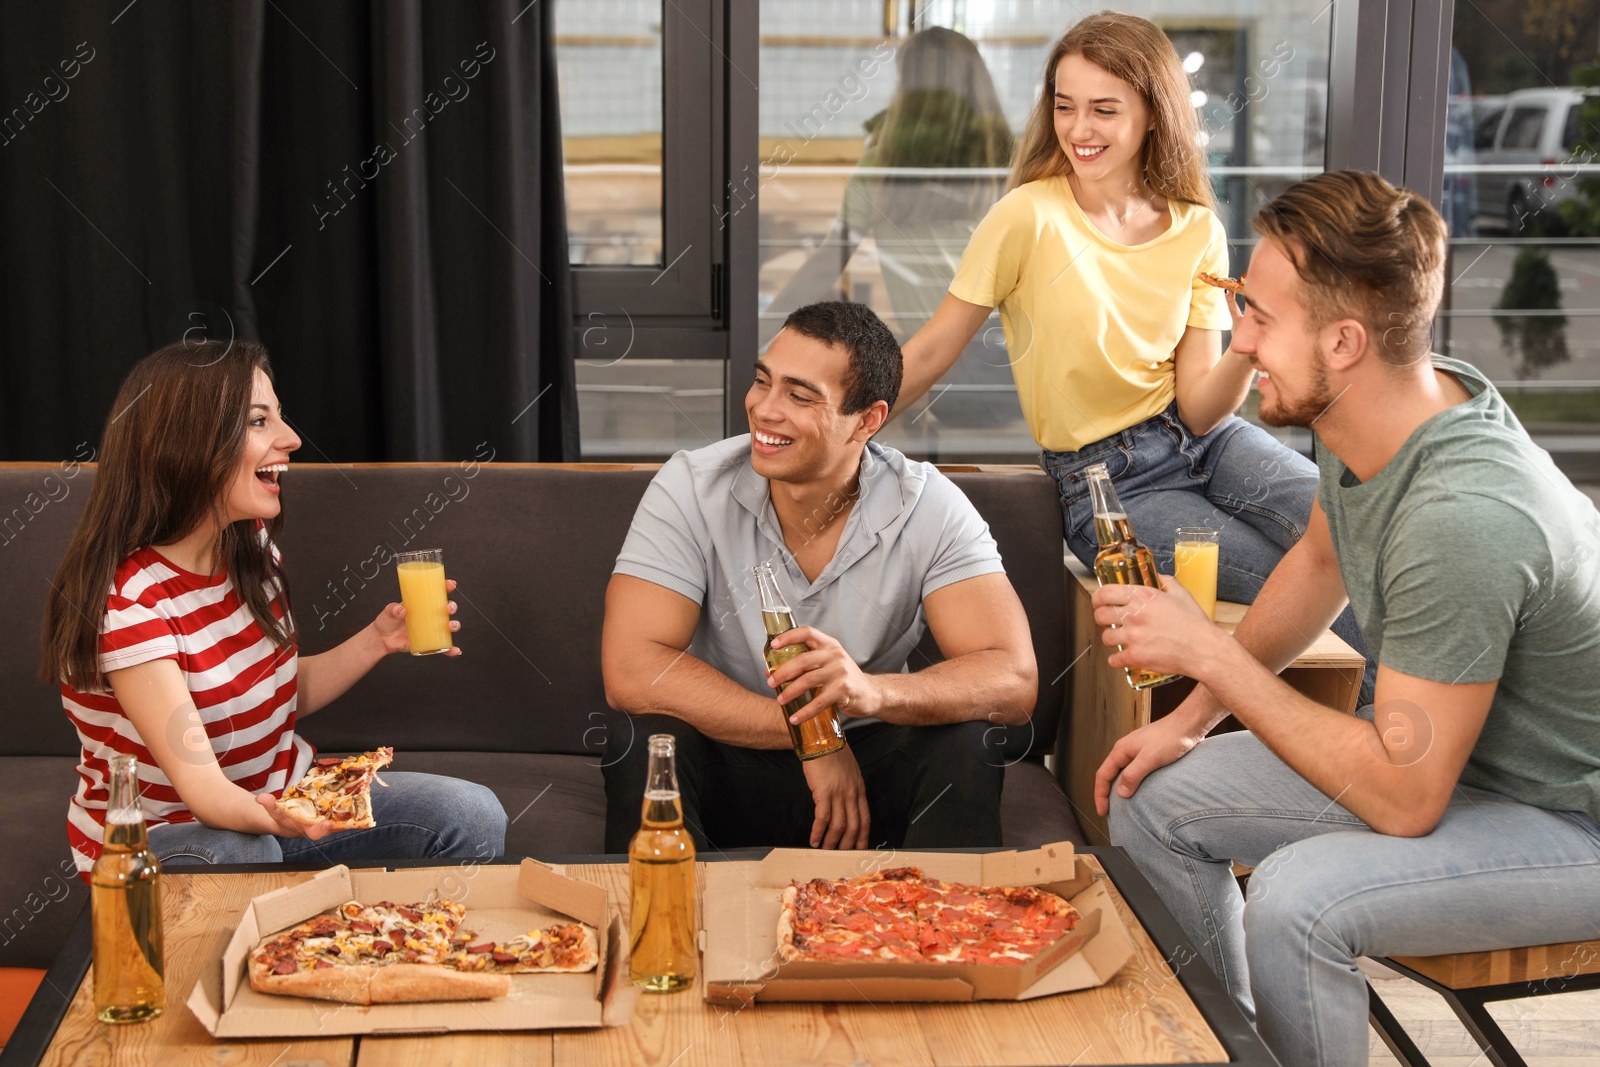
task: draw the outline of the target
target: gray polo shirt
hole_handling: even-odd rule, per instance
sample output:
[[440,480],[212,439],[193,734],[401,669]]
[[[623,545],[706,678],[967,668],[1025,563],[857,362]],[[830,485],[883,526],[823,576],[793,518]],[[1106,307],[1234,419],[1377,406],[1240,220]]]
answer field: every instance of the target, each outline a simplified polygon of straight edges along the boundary
[[[922,599],[942,587],[980,575],[1004,572],[1000,556],[986,523],[963,493],[931,464],[910,460],[892,448],[869,442],[860,461],[860,498],[846,520],[835,554],[814,582],[808,581],[786,547],[765,480],[752,470],[748,434],[696,450],[676,453],[661,469],[644,494],[614,570],[668,588],[702,605],[700,618],[689,652],[752,691],[768,696],[763,655],[765,640],[753,572],[757,563],[770,560],[798,624],[814,626],[838,640],[866,673],[896,673],[928,665],[908,662],[926,627]],[[826,513],[805,525],[820,530]]]

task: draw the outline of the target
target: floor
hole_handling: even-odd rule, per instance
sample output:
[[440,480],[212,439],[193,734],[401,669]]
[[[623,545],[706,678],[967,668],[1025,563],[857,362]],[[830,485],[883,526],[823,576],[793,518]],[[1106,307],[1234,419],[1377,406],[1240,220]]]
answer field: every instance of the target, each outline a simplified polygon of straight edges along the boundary
[[[1596,1035],[1600,1033],[1600,989],[1512,1001],[1490,1006],[1490,1012],[1531,1067],[1592,1067],[1600,1058],[1596,1050]],[[1441,997],[1422,986],[1364,959],[1361,964],[1381,997],[1434,1067],[1488,1067],[1488,1060]],[[1398,1062],[1371,1030],[1370,1067],[1396,1067]]]

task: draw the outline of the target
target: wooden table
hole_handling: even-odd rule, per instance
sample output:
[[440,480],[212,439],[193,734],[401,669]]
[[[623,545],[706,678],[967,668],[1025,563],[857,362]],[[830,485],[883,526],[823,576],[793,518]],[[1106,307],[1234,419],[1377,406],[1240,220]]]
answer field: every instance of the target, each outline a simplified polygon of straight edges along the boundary
[[[1195,685],[1186,678],[1150,690],[1134,691],[1127,683],[1124,670],[1110,667],[1108,659],[1116,651],[1101,640],[1101,628],[1094,623],[1091,599],[1099,583],[1069,550],[1064,554],[1072,600],[1072,646],[1075,657],[1068,736],[1068,795],[1086,839],[1099,845],[1110,842],[1105,819],[1095,814],[1094,776],[1116,742],[1123,736],[1174,709]],[[1345,713],[1354,713],[1365,664],[1363,657],[1337,635],[1325,629],[1281,675],[1288,684],[1311,699]],[[1231,634],[1246,613],[1249,605],[1217,601],[1216,623]]]
[[[151,1065],[155,1067],[433,1067],[452,1063],[477,1067],[539,1067],[640,1064],[656,1067],[696,1067],[708,1064],[818,1064],[925,1065],[1229,1063],[1267,1066],[1275,1062],[1132,864],[1116,849],[1086,849],[1133,933],[1138,953],[1114,980],[1098,989],[1015,1003],[929,1004],[757,1004],[739,1011],[705,1004],[698,988],[678,994],[642,996],[629,1026],[611,1029],[284,1040],[215,1040],[208,1035],[184,1005],[203,961],[216,959],[248,901],[262,892],[308,879],[312,872],[263,867],[166,874],[167,1009],[152,1023],[118,1027],[102,1025],[93,1016],[87,908],[0,1063]],[[623,911],[628,905],[623,857],[578,857],[565,860],[567,874],[605,884]],[[759,851],[729,858],[759,859]]]

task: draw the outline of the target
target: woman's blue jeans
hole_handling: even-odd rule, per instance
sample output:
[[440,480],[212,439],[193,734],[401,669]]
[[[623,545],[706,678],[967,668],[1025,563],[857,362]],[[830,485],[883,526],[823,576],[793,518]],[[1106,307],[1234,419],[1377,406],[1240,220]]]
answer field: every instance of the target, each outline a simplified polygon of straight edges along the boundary
[[376,828],[334,832],[316,841],[211,828],[197,822],[159,825],[150,829],[150,844],[164,865],[300,862],[331,866],[341,863],[403,859],[452,858],[484,860],[503,854],[507,817],[501,804],[489,788],[453,778],[412,772],[385,772],[382,777],[389,787],[373,786],[372,799]]
[[[1204,437],[1194,437],[1181,422],[1175,402],[1162,413],[1073,453],[1042,452],[1040,465],[1056,479],[1060,493],[1065,540],[1076,557],[1091,568],[1098,549],[1085,471],[1094,464],[1104,463],[1139,538],[1151,550],[1162,573],[1172,574],[1175,531],[1179,526],[1210,526],[1220,530],[1218,597],[1224,600],[1251,604],[1275,565],[1306,530],[1319,479],[1315,465],[1255,426],[1233,415]],[[1348,606],[1333,623],[1332,630],[1365,657],[1368,651]],[[1375,669],[1369,658],[1359,704],[1371,703]]]

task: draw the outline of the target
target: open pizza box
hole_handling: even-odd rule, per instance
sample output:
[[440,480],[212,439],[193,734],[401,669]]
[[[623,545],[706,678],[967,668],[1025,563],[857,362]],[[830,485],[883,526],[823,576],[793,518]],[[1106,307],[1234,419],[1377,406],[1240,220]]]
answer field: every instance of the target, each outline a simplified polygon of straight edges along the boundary
[[[221,1038],[319,1036],[493,1030],[505,1031],[626,1025],[638,994],[627,979],[624,935],[618,920],[611,917],[606,891],[598,885],[565,877],[559,870],[526,858],[520,866],[482,865],[423,870],[353,871],[341,865],[322,872],[304,883],[258,896],[247,906],[232,937],[219,956],[206,962],[187,1004],[210,1034]],[[510,995],[492,1000],[360,1005],[260,993],[250,986],[246,969],[248,954],[264,938],[349,901],[413,903],[432,897],[454,900],[468,908],[463,926],[483,939],[500,941],[535,928],[575,919],[600,931],[598,967],[590,973],[512,974]]]
[[[706,1000],[737,1007],[764,1001],[926,1001],[1021,1000],[1099,986],[1110,980],[1134,955],[1134,945],[1103,883],[1068,841],[1025,852],[972,853],[850,852],[778,848],[759,861],[707,863],[701,939]],[[1084,917],[1077,927],[1039,955],[1020,966],[970,964],[779,961],[776,947],[782,892],[792,882],[819,878],[849,878],[904,866],[920,867],[925,875],[947,881],[986,886],[1035,886],[1066,898]]]

